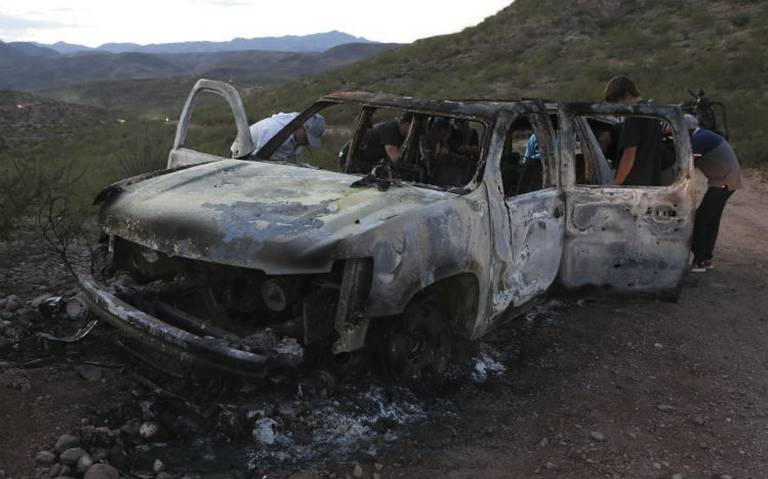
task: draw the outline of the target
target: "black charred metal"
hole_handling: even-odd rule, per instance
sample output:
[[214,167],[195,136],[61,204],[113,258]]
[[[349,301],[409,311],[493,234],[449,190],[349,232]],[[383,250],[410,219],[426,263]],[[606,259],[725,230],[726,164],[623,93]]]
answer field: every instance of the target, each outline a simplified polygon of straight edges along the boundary
[[[302,367],[305,348],[324,349],[330,354],[352,354],[396,324],[403,336],[420,338],[426,328],[440,333],[423,341],[437,347],[409,364],[418,365],[445,355],[445,338],[454,334],[474,339],[486,333],[507,314],[514,314],[558,285],[566,289],[595,288],[629,294],[677,291],[686,271],[694,207],[690,143],[678,108],[654,104],[622,105],[483,100],[439,101],[364,92],[342,92],[325,96],[297,116],[259,150],[254,152],[240,99],[230,86],[203,79],[192,89],[180,121],[166,170],[118,182],[99,195],[101,231],[110,238],[111,277],[82,279],[81,285],[93,309],[107,322],[150,345],[184,359],[239,374],[263,376],[273,367]],[[348,174],[265,160],[311,115],[340,103],[362,109],[349,143],[354,152],[375,109],[390,109],[414,113],[415,119],[405,143],[411,142],[406,159],[420,161],[415,128],[436,117],[479,122],[485,128],[465,185],[453,186],[425,180],[428,165],[410,176]],[[648,187],[614,187],[613,173],[594,134],[623,115],[655,117],[671,125],[675,176],[668,184]],[[202,90],[221,94],[232,108],[238,132],[229,160],[184,148],[195,95]],[[541,155],[535,174],[504,182],[512,158],[506,154],[514,130],[522,125],[536,133]],[[419,315],[432,317],[417,329],[404,323]],[[447,305],[446,309],[415,308],[433,302]],[[521,172],[531,170],[532,165],[518,165]]]

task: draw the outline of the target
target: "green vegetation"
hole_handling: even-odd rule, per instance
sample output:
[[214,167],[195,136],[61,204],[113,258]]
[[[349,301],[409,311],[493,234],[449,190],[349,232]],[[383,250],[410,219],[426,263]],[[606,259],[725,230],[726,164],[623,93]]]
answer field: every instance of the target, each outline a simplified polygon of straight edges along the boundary
[[[300,111],[318,97],[336,90],[367,90],[437,98],[498,98],[541,97],[556,100],[601,101],[604,83],[615,74],[627,74],[637,82],[644,97],[665,103],[679,103],[690,100],[687,90],[703,88],[711,99],[723,102],[727,106],[731,138],[743,162],[749,165],[768,165],[768,154],[761,143],[768,135],[768,2],[753,0],[667,0],[627,2],[618,0],[517,0],[496,15],[457,34],[428,38],[330,72],[280,84],[238,83],[251,122],[280,111]],[[51,102],[53,123],[39,128],[28,121],[22,129],[0,124],[0,175],[13,178],[13,159],[46,171],[86,171],[73,190],[83,198],[91,198],[102,185],[127,175],[126,163],[135,171],[164,164],[178,112],[195,78],[179,77],[92,84],[47,92],[58,99],[110,108],[110,112],[93,108],[62,116],[62,109]],[[195,115],[188,146],[226,156],[235,133],[227,105],[218,101],[205,101]],[[344,141],[343,135],[328,134],[325,148],[304,157],[316,165],[336,165],[335,153]],[[0,108],[14,101],[0,95]],[[7,120],[6,110],[1,110],[0,120]],[[9,203],[0,203],[5,215]],[[117,114],[127,121],[118,124]]]
[[429,38],[317,77],[300,79],[250,95],[245,100],[248,112],[259,118],[277,110],[298,110],[329,91],[359,89],[440,98],[496,98],[541,97],[556,100],[601,101],[604,83],[614,75],[625,74],[636,80],[644,97],[665,103],[681,103],[690,99],[686,89],[704,89],[709,97],[723,102],[728,109],[731,138],[743,161],[749,165],[768,164],[768,154],[757,142],[768,135],[765,119],[768,113],[768,3],[749,0],[622,2],[618,0],[562,2],[555,0],[516,0],[512,5],[480,24],[456,34]]
[[0,93],[0,197],[0,238],[12,230],[24,218],[35,215],[49,207],[52,199],[78,209],[84,209],[91,204],[96,193],[106,185],[128,176],[164,167],[175,127],[169,123],[128,118],[119,118],[104,110],[41,99],[32,95],[6,91]]

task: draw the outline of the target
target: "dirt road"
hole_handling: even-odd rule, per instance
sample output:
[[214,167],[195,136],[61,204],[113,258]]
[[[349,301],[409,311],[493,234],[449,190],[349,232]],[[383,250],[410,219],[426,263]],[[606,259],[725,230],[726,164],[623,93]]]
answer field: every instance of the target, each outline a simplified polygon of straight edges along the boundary
[[725,213],[716,260],[716,269],[705,274],[690,274],[678,303],[637,302],[628,304],[616,301],[589,303],[574,310],[570,316],[544,328],[531,342],[521,361],[493,387],[461,402],[460,420],[425,426],[419,433],[420,447],[400,446],[387,455],[387,460],[407,464],[392,471],[394,477],[573,477],[669,478],[678,473],[687,478],[735,477],[742,478],[768,478],[768,246],[768,196],[763,186],[751,185],[732,197]]
[[[727,206],[716,256],[716,269],[705,274],[690,274],[677,303],[609,300],[570,301],[550,307],[538,320],[504,328],[485,345],[502,356],[506,372],[479,383],[455,381],[438,390],[416,393],[429,397],[421,419],[396,428],[397,438],[354,447],[342,457],[328,453],[298,464],[252,463],[250,472],[238,471],[237,464],[227,463],[229,472],[203,474],[212,477],[354,477],[551,478],[764,478],[768,477],[768,213],[767,184],[752,180],[745,189],[736,193]],[[85,417],[90,422],[111,405],[131,398],[131,387],[120,369],[105,370],[102,379],[88,383],[65,364],[22,370],[0,363],[0,469],[10,478],[49,476],[35,464],[34,454],[51,446],[61,433],[76,430]],[[11,274],[0,287],[0,293],[34,297],[34,284],[22,288]],[[178,477],[194,469],[170,469]],[[32,388],[24,394],[22,382],[28,381]],[[3,258],[5,268],[12,258]]]

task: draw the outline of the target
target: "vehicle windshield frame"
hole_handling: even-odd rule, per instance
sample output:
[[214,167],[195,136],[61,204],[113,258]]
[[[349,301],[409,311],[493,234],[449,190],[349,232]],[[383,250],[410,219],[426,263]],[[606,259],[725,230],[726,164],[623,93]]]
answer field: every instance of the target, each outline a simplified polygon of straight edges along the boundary
[[[328,171],[302,161],[278,161],[269,159],[276,149],[286,141],[296,128],[300,126],[309,118],[315,114],[337,105],[357,106],[362,110],[366,108],[379,110],[408,111],[416,115],[435,116],[465,120],[482,124],[484,131],[479,143],[480,149],[476,167],[471,179],[463,186],[440,187],[432,184],[409,180],[399,179],[395,182],[422,188],[439,191],[468,193],[476,189],[482,182],[482,174],[495,123],[498,113],[503,107],[503,103],[489,102],[465,102],[446,100],[421,100],[411,97],[400,97],[392,95],[362,92],[340,92],[323,97],[298,114],[293,120],[288,123],[263,146],[252,154],[239,160],[263,162]],[[364,174],[356,173],[336,172],[358,178],[365,176]],[[361,125],[354,125],[352,136],[356,136]],[[410,130],[406,141],[410,140],[412,132]]]

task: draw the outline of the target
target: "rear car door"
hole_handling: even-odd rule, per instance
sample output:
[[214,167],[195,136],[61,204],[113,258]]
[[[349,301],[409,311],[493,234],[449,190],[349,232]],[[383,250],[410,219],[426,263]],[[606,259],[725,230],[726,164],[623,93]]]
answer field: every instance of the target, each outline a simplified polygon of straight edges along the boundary
[[[559,105],[561,179],[565,195],[565,241],[559,277],[560,282],[568,289],[592,288],[626,294],[676,294],[687,271],[695,205],[690,142],[680,108],[650,104],[620,105],[571,103]],[[652,118],[660,122],[661,130],[667,132],[662,139],[658,157],[659,181],[651,186],[613,185],[612,179],[596,173],[616,169],[621,153],[616,144],[623,124],[618,122],[611,139],[611,130],[602,131],[599,125],[633,117]]]
[[[564,211],[563,196],[558,184],[558,158],[554,130],[542,102],[513,102],[501,113],[494,130],[494,135],[488,157],[484,179],[488,189],[493,249],[491,271],[491,310],[487,316],[491,320],[509,308],[519,308],[547,290],[557,277],[563,245]],[[525,160],[525,151],[532,134],[536,135],[539,154]]]

